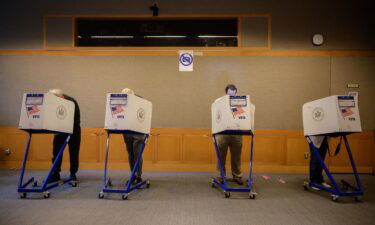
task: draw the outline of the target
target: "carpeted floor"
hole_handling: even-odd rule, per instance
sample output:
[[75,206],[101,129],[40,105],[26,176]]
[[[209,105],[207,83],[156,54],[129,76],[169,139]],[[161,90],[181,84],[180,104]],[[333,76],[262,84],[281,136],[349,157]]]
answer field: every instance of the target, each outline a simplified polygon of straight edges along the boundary
[[[258,225],[285,224],[289,225],[316,224],[375,224],[375,177],[370,175],[361,175],[361,180],[365,189],[365,195],[362,202],[358,203],[352,198],[340,198],[338,203],[331,201],[330,195],[322,192],[304,191],[302,185],[307,175],[269,175],[269,180],[264,179],[261,174],[256,174],[254,188],[258,194],[255,200],[249,199],[247,194],[241,193],[233,193],[229,199],[224,198],[223,193],[210,187],[210,173],[177,173],[145,172],[144,176],[151,179],[151,189],[138,190],[129,196],[129,200],[122,200],[119,194],[106,195],[105,199],[98,199],[98,194],[101,189],[103,171],[80,171],[78,177],[82,182],[75,188],[65,185],[51,190],[51,197],[45,200],[41,194],[30,194],[27,199],[20,199],[17,190],[19,171],[0,170],[0,224],[13,225],[19,225],[26,224],[30,225],[59,224],[63,225],[78,224],[118,225],[154,224],[169,225],[190,224],[195,225],[202,224],[207,225],[254,224]],[[114,185],[118,185],[126,180],[128,173],[117,171],[111,171]],[[26,177],[33,176],[40,179],[47,171],[31,171]],[[344,178],[353,183],[353,175],[336,175],[337,179]]]

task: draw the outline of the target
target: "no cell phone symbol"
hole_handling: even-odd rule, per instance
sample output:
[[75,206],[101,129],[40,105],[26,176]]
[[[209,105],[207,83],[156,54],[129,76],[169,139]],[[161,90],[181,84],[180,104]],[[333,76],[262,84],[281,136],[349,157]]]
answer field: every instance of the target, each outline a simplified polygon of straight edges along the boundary
[[183,53],[185,54],[181,54],[180,59],[180,63],[185,66],[188,66],[192,64],[193,62],[193,57],[192,55],[188,53]]

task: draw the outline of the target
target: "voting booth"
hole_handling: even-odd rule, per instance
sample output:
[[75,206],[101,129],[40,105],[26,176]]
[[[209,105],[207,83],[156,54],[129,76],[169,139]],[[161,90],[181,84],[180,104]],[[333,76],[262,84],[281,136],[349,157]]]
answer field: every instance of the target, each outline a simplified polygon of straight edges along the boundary
[[[245,192],[249,193],[249,197],[254,200],[256,193],[252,189],[253,180],[252,175],[252,161],[253,155],[254,133],[253,135],[254,127],[255,106],[250,101],[250,95],[240,96],[233,96],[225,95],[215,100],[211,107],[212,123],[212,131],[216,153],[218,158],[218,162],[222,182],[220,182],[214,177],[211,182],[213,188],[217,186],[222,189],[226,198],[229,198],[231,192]],[[246,135],[251,136],[250,155],[250,172],[248,181],[245,188],[232,188],[228,186],[226,176],[221,162],[226,159],[221,159],[217,142],[216,135]]]
[[112,93],[108,93],[107,96],[106,110],[105,121],[105,129],[110,130],[119,130],[126,131],[124,130],[132,131],[145,134],[149,134],[151,127],[152,107],[152,103],[146,100],[135,95],[130,94]]
[[[18,187],[18,191],[21,198],[25,198],[28,194],[26,193],[35,192],[43,193],[45,198],[49,198],[50,194],[48,190],[63,184],[68,183],[75,187],[77,183],[73,182],[71,178],[63,179],[58,183],[48,184],[48,181],[57,162],[60,159],[73,131],[75,106],[73,102],[49,93],[25,93],[22,100],[19,124],[19,129],[25,130],[29,134],[22,166]],[[59,134],[63,133],[67,135],[66,139],[61,148],[46,178],[42,182],[40,186],[33,176],[25,183],[23,183],[23,178],[31,140],[33,134],[44,134],[46,133]],[[31,183],[33,183],[33,187],[29,188],[28,187]]]
[[[131,192],[144,186],[148,188],[150,187],[150,181],[147,180],[134,184],[135,174],[139,166],[148,137],[151,129],[152,107],[152,102],[132,94],[120,93],[108,93],[106,100],[105,128],[107,132],[107,140],[105,162],[104,170],[103,187],[102,191],[97,195],[100,199],[104,198],[104,193],[115,193],[122,194],[122,199],[126,200]],[[112,134],[133,135],[137,135],[143,139],[142,147],[131,173],[130,177],[124,185],[124,188],[118,189],[114,189],[112,186],[112,180],[107,176],[108,166],[109,141]]]
[[[304,132],[313,154],[315,155],[325,172],[327,176],[332,184],[333,188],[328,188],[321,185],[309,182],[304,182],[304,189],[308,191],[308,187],[314,187],[327,192],[330,193],[333,201],[337,201],[340,196],[353,196],[356,200],[360,200],[363,194],[363,188],[360,182],[352,154],[350,150],[349,144],[347,139],[347,135],[362,131],[357,97],[353,96],[334,95],[306,103],[302,106],[303,118],[303,122]],[[353,186],[344,180],[342,180],[342,188],[339,187],[319,153],[319,148],[320,144],[314,143],[317,139],[315,138],[319,136],[319,140],[323,140],[329,137],[340,137],[340,141],[336,149],[335,156],[340,151],[342,139],[345,145],[357,184],[356,186]],[[348,191],[350,189],[353,191]]]
[[26,130],[40,130],[56,132],[67,133],[73,133],[74,117],[74,113],[75,107],[73,102],[61,98],[49,93],[41,93],[37,94],[29,93],[25,93],[23,96],[20,119],[19,124],[19,129]]
[[303,118],[304,134],[305,136],[312,135],[320,135],[340,133],[349,133],[360,132],[362,131],[357,99],[353,96],[341,96],[335,95],[331,96],[303,104]]
[[250,103],[250,95],[242,96],[232,96],[226,95],[217,99],[216,99],[211,108],[212,114],[212,134],[218,134],[227,131],[250,131],[254,130],[254,124],[255,106]]

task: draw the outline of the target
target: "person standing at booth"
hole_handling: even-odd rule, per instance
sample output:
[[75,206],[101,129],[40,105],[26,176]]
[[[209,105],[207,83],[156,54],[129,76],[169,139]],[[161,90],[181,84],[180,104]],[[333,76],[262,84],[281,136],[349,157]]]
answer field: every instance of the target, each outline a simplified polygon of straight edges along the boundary
[[[225,172],[225,166],[228,147],[230,148],[231,158],[231,167],[233,179],[233,181],[240,185],[243,185],[244,183],[242,179],[241,164],[242,142],[242,136],[240,135],[217,135],[217,139],[218,147],[220,155],[222,162],[222,166],[224,170],[224,174]],[[231,84],[230,84],[226,86],[225,91],[226,94],[232,96],[236,96],[237,92],[237,89],[235,85]],[[218,181],[222,183],[221,177],[218,177]],[[219,164],[218,167],[219,169]]]
[[[137,159],[140,154],[145,139],[145,135],[143,134],[123,134],[124,141],[126,145],[126,147],[128,154],[128,158],[129,164],[131,171],[132,171],[135,165]],[[133,182],[134,183],[138,183],[142,182],[142,167],[143,161],[141,157],[139,163],[137,170],[135,172],[135,178]],[[121,93],[126,94],[130,94],[135,95],[134,91],[128,88],[124,88]],[[136,95],[139,97],[141,96]]]
[[[73,133],[68,143],[69,148],[70,162],[70,177],[74,181],[78,181],[76,176],[79,166],[79,154],[81,138],[80,115],[80,110],[77,101],[73,98],[63,93],[61,89],[52,89],[48,92],[59,97],[73,102],[75,106],[74,118]],[[69,134],[55,134],[53,142],[53,155],[52,161],[53,163],[59,152],[61,147]],[[61,180],[60,175],[62,160],[62,156],[57,163],[55,168],[48,182],[50,183],[55,182]]]
[[[310,174],[310,182],[313,183],[323,186],[327,188],[331,188],[332,187],[328,184],[324,182],[323,173],[323,168],[319,161],[317,157],[314,153],[312,148],[310,145],[310,166],[309,170]],[[322,135],[317,135],[315,136],[309,136],[311,140],[313,145],[316,147],[321,158],[324,162],[328,148],[328,137],[326,137]],[[311,188],[318,191],[321,190],[313,186]]]

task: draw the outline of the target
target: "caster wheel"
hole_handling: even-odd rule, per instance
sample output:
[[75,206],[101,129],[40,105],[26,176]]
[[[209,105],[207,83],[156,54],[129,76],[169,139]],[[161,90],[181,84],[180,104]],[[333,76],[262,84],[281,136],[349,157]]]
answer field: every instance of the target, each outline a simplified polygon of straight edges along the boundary
[[334,195],[331,196],[332,201],[337,202],[339,197],[340,196]]
[[27,197],[27,194],[25,193],[20,193],[19,195],[21,199],[23,199]]
[[249,198],[251,199],[255,199],[256,197],[256,193],[252,192],[249,193]]
[[43,195],[44,198],[46,199],[50,197],[50,193],[48,192],[44,192]]
[[230,192],[224,192],[225,198],[229,198],[230,196]]
[[306,182],[304,182],[303,187],[305,191],[306,191],[310,190],[308,188],[308,183]]
[[123,196],[122,194],[122,199],[125,200],[129,199],[128,198],[128,194],[124,194]]
[[100,199],[103,199],[104,197],[104,193],[102,192],[101,191],[98,195],[99,200]]
[[362,196],[357,196],[354,198],[356,202],[362,202]]
[[150,188],[150,184],[151,185],[149,180],[147,180],[146,184],[146,188]]
[[71,182],[71,186],[73,187],[77,187],[77,182],[73,182],[75,181]]
[[212,188],[216,188],[216,182],[215,184],[214,179],[211,179],[211,186]]
[[36,181],[33,183],[33,187],[38,187],[38,182]]

